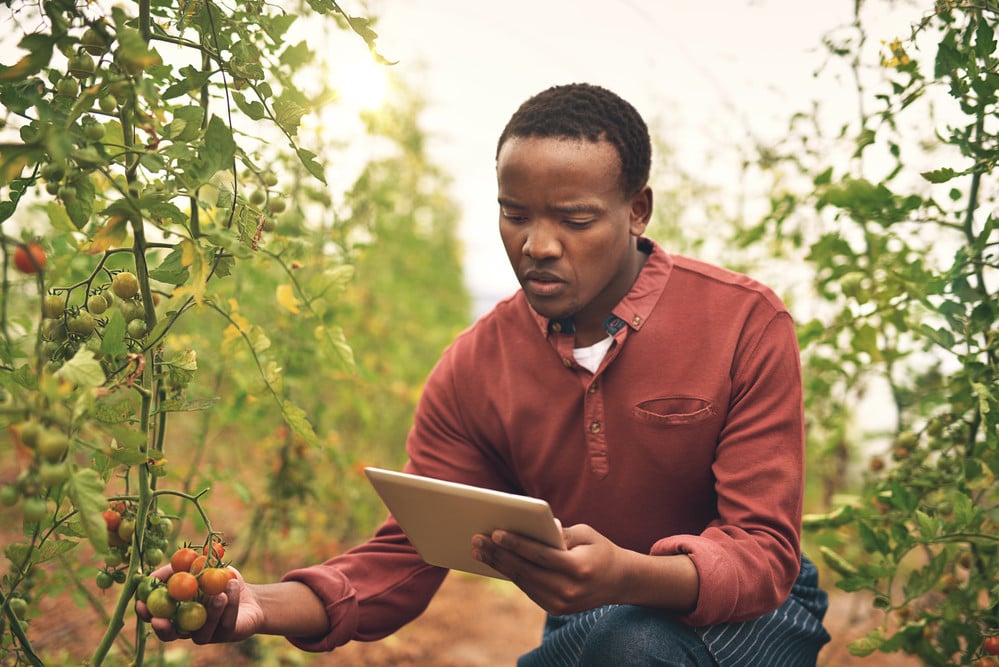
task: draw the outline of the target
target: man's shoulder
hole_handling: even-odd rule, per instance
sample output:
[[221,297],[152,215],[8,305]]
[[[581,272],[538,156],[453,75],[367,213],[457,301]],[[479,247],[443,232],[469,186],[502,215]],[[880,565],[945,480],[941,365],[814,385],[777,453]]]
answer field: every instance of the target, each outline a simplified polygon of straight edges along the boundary
[[518,338],[518,333],[536,331],[538,326],[533,317],[522,291],[518,291],[501,300],[456,337],[451,346],[452,349],[467,350],[475,350],[485,345],[498,345],[503,341]]
[[704,289],[719,292],[729,292],[736,296],[755,296],[775,309],[783,311],[787,310],[783,302],[773,289],[759,280],[747,274],[715,264],[686,256],[673,254],[669,256],[672,260],[674,276],[684,280],[699,282]]

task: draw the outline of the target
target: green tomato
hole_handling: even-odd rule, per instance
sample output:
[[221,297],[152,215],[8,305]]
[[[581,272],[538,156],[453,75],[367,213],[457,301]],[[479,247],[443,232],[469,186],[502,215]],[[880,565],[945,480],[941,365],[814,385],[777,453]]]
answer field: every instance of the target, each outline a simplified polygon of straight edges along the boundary
[[119,303],[119,309],[126,322],[138,319],[145,319],[145,311],[141,302],[134,299],[127,299],[129,300],[124,300]]
[[115,275],[112,281],[112,290],[116,296],[122,299],[130,299],[134,297],[138,294],[139,286],[138,280],[134,273],[124,271]]
[[41,498],[34,497],[25,499],[22,510],[24,521],[28,523],[37,523],[45,519],[48,514],[48,509],[46,501]]
[[20,497],[20,493],[16,486],[17,485],[9,484],[0,488],[0,502],[6,506],[12,506],[16,504]]
[[17,429],[18,437],[23,445],[30,449],[36,450],[39,438],[44,429],[41,424],[35,419],[29,419],[19,425]]
[[144,319],[131,319],[127,325],[127,332],[130,337],[134,339],[141,339],[147,332],[147,326]]
[[74,78],[66,77],[59,80],[56,84],[56,94],[59,96],[69,98],[76,98],[79,92],[79,84]]
[[51,463],[55,463],[61,461],[66,455],[70,446],[69,438],[61,432],[49,429],[44,429],[39,435],[36,449],[44,461]]
[[207,620],[207,613],[206,609],[202,603],[195,601],[185,601],[179,603],[176,613],[176,617],[174,623],[177,630],[184,633],[189,633],[194,632],[202,628]]
[[101,315],[106,311],[109,306],[107,299],[103,294],[95,294],[90,296],[87,302],[87,310],[94,315]]
[[28,606],[27,602],[25,599],[18,597],[10,597],[7,601],[9,608],[17,618],[22,620],[26,617]]
[[96,576],[96,583],[99,589],[109,589],[114,583],[114,577],[108,572],[102,569]]
[[129,544],[134,534],[135,526],[135,520],[130,518],[122,519],[122,520],[117,529],[117,534],[120,539]]
[[69,318],[67,324],[67,328],[69,332],[83,337],[89,337],[95,331],[96,325],[93,315],[89,311],[81,310],[76,315]]
[[47,488],[52,488],[64,482],[69,478],[70,470],[66,461],[54,463],[44,462],[39,466],[39,478],[43,486]]
[[177,609],[177,603],[169,594],[165,587],[157,587],[150,591],[145,602],[151,615],[158,618],[171,618]]
[[151,592],[162,585],[162,581],[157,578],[150,575],[148,576],[144,576],[138,584],[136,590],[136,598],[141,601],[147,602]]
[[54,319],[61,318],[65,310],[65,299],[57,294],[49,294],[44,297],[42,308],[44,317],[48,319]]
[[162,549],[153,547],[153,548],[146,548],[143,554],[143,558],[146,564],[152,567],[155,567],[159,565],[163,562],[165,555]]

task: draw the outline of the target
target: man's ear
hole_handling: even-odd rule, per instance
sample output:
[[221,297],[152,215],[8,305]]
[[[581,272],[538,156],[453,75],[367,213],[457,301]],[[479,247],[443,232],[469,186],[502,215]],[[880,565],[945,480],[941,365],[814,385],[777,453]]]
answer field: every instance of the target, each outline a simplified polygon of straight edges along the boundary
[[650,186],[646,185],[633,196],[630,201],[630,216],[631,234],[636,237],[641,236],[644,232],[651,219],[653,208],[653,192]]

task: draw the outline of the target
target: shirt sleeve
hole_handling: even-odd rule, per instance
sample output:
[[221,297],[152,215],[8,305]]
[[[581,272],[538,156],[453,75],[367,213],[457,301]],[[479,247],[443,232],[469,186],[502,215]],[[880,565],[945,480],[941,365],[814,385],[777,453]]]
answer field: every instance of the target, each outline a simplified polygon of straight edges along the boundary
[[733,388],[726,422],[719,439],[713,470],[716,482],[718,516],[700,535],[675,535],[658,541],[651,550],[652,555],[686,554],[691,558],[699,574],[700,587],[696,608],[682,619],[693,627],[753,619],[779,607],[786,600],[800,567],[800,531],[804,477],[804,426],[800,359],[793,324],[787,312],[777,312],[745,352],[737,352],[733,368]]
[[[351,640],[372,641],[391,634],[423,612],[445,578],[447,569],[426,564],[390,515],[374,536],[360,545],[322,564],[291,571],[283,577],[283,581],[298,581],[308,586],[322,601],[329,617],[330,633],[322,638],[288,638],[296,647],[311,651],[329,651]],[[407,439],[408,461],[404,469],[411,473],[499,489],[502,481],[465,434],[453,381],[453,353],[448,349],[431,372],[418,404],[412,428]]]

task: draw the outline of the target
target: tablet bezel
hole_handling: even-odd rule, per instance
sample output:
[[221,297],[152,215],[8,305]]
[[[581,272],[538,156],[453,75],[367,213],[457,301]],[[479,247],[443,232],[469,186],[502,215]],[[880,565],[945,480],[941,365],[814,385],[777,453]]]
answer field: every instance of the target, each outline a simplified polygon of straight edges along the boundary
[[473,558],[471,540],[475,534],[487,534],[500,529],[520,534],[558,548],[564,548],[562,534],[547,502],[541,499],[374,467],[365,467],[365,474],[422,559],[429,564],[506,580],[505,575]]

